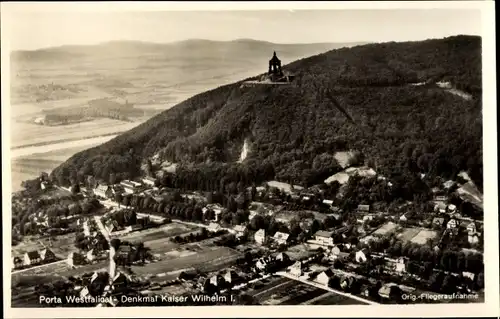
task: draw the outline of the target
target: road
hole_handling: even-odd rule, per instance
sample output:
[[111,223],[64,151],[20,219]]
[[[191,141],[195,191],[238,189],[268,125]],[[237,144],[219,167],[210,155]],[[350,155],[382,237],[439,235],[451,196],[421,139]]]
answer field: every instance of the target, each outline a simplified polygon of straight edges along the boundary
[[34,269],[50,266],[61,263],[65,263],[66,261],[65,259],[54,262],[45,264],[44,264],[36,266],[23,269],[14,271],[11,272],[12,276],[14,274],[21,273],[27,271],[31,271]]
[[102,234],[106,239],[109,243],[110,241],[110,236],[108,232],[103,225],[100,216],[95,215],[97,216],[94,216],[94,219],[98,227]]
[[275,274],[284,277],[301,282],[305,284],[309,285],[329,291],[343,296],[349,298],[357,300],[366,304],[374,305],[378,305],[380,304],[369,300],[367,300],[362,298],[351,294],[342,292],[326,286],[311,281],[298,278],[289,274],[285,272],[278,272]]

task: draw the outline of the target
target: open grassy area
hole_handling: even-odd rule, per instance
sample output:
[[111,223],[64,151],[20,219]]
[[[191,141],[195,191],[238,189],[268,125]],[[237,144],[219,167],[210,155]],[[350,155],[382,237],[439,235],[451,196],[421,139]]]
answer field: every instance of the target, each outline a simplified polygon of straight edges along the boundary
[[383,236],[391,233],[397,230],[397,226],[398,225],[392,222],[387,222],[387,223],[383,225],[374,232],[373,235],[378,235]]
[[74,244],[76,235],[76,233],[71,233],[63,235],[54,236],[50,242],[48,238],[35,239],[37,238],[24,238],[22,242],[12,248],[12,256],[20,256],[29,251],[38,251],[44,248],[44,244],[48,248],[53,251],[56,256],[60,258],[67,258],[69,252],[75,250]]
[[206,249],[203,251],[176,258],[165,258],[161,261],[141,266],[133,266],[132,268],[134,272],[140,275],[160,273],[172,271],[179,269],[193,267],[206,267],[212,264],[215,266],[220,265],[221,261],[226,259],[229,260],[235,259],[235,256],[239,257],[241,255],[237,251],[224,247],[218,247],[214,249]]
[[310,304],[313,305],[366,305],[366,304],[360,301],[347,297],[331,292],[330,292],[317,299]]

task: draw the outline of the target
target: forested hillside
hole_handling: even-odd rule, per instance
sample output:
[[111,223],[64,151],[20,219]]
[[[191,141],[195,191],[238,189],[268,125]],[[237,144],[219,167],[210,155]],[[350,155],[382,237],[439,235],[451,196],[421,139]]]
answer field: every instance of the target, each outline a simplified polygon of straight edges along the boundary
[[[472,36],[457,36],[449,38],[416,42],[371,44],[335,50],[293,62],[283,68],[296,75],[295,84],[288,86],[261,86],[253,88],[241,87],[241,82],[224,86],[195,96],[160,114],[139,126],[100,146],[78,153],[53,171],[53,177],[65,184],[89,174],[107,180],[113,172],[119,179],[138,176],[145,160],[157,154],[163,160],[180,164],[172,182],[177,187],[214,190],[230,182],[247,185],[273,179],[309,185],[321,183],[325,178],[341,169],[333,156],[337,151],[354,150],[360,151],[366,164],[374,168],[378,173],[391,178],[406,177],[411,179],[419,173],[452,178],[461,170],[466,170],[477,185],[482,189],[481,38]],[[472,99],[466,99],[435,85],[437,81],[448,82],[455,88],[471,95]],[[237,163],[244,139],[249,140],[250,152],[243,163]]]

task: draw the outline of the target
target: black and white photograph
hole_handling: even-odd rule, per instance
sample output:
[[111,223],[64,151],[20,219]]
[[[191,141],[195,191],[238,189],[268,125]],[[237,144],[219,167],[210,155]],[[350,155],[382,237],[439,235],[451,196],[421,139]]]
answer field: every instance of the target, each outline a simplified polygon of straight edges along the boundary
[[478,1],[421,2],[373,2],[304,3],[297,2],[241,3],[129,3],[2,3],[2,120],[4,301],[13,317],[59,316],[70,309],[108,316],[140,315],[159,307],[181,311],[202,306],[206,314],[236,308],[241,316],[256,311],[273,316],[286,316],[279,306],[302,306],[285,314],[319,315],[325,305],[332,311],[358,308],[362,314],[409,309],[448,309],[448,313],[498,310],[498,214],[497,199],[494,4]]

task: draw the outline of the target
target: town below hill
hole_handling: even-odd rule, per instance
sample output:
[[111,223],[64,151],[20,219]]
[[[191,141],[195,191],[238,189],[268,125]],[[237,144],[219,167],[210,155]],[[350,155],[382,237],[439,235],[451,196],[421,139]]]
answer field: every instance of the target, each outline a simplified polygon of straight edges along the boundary
[[[416,303],[403,297],[409,294],[455,294],[459,296],[476,296],[460,302],[480,302],[484,283],[482,210],[462,200],[457,189],[467,182],[465,173],[459,183],[450,181],[435,185],[427,198],[417,198],[413,201],[394,201],[388,205],[381,200],[369,205],[356,192],[372,196],[384,189],[366,189],[371,184],[380,179],[375,176],[351,176],[343,187],[342,196],[333,196],[332,186],[307,188],[274,181],[247,188],[233,184],[218,192],[199,192],[185,191],[164,185],[165,180],[146,176],[142,179],[104,182],[90,178],[69,188],[61,187],[45,173],[38,180],[39,188],[32,186],[13,196],[13,300],[22,306],[29,302],[25,286],[35,278],[43,278],[36,294],[50,293],[59,296],[116,296],[119,301],[87,301],[90,305],[107,304],[111,306],[126,305],[118,299],[122,294],[151,297],[168,291],[187,298],[197,294],[218,293],[228,299],[193,301],[189,305],[215,304],[297,304],[298,300],[318,300],[318,304],[334,304],[340,300],[348,304]],[[111,267],[110,246],[116,246],[116,253]],[[449,302],[430,298],[417,302]],[[169,305],[169,302],[152,302],[147,305]],[[384,180],[388,193],[390,181]],[[68,279],[51,279],[55,275]],[[238,299],[228,302],[235,294]],[[293,289],[291,293],[282,286]]]

